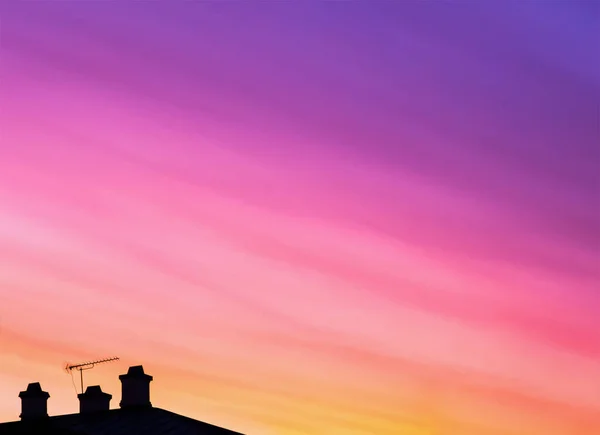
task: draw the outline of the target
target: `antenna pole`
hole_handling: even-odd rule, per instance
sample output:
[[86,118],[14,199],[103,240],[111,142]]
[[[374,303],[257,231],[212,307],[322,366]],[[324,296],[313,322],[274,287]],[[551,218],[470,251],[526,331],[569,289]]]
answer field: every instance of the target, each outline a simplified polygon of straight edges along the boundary
[[84,389],[83,382],[83,370],[80,369],[79,371],[80,371],[81,387],[81,393],[83,394],[84,392],[83,387]]

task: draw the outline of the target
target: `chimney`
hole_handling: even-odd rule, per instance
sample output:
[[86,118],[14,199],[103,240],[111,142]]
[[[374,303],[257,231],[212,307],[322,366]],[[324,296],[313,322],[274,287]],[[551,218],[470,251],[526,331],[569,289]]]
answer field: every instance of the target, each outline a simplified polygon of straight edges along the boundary
[[100,386],[88,386],[84,394],[77,394],[80,402],[80,414],[86,414],[104,411],[108,411],[110,407],[110,400],[112,399],[112,395],[102,391]]
[[39,381],[35,383],[30,383],[25,391],[20,392],[19,396],[21,399],[21,406],[22,410],[20,416],[21,420],[32,420],[40,418],[48,417],[47,408],[47,401],[50,396],[48,392],[42,391]]
[[127,374],[118,376],[122,383],[122,399],[120,403],[120,408],[145,407],[151,407],[150,396],[150,383],[153,379],[153,377],[144,373],[143,367],[142,365],[129,367]]

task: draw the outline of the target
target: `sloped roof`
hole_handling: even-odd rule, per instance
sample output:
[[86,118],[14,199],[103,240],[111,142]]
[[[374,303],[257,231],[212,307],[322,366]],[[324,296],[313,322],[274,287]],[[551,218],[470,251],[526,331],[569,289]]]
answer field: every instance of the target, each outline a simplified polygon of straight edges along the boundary
[[48,434],[75,435],[226,435],[244,435],[239,433],[186,417],[155,407],[135,409],[117,409],[91,414],[73,414],[49,417],[37,422],[20,421],[0,424],[0,435],[22,435],[27,434],[44,435]]

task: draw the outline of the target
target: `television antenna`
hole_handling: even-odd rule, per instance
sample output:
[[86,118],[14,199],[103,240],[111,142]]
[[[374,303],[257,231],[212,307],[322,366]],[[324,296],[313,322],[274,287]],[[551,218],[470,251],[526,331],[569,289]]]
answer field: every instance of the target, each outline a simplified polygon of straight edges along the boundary
[[94,368],[98,364],[111,362],[119,360],[119,357],[112,357],[109,358],[87,362],[72,365],[68,363],[65,366],[65,371],[72,374],[72,370],[77,370],[80,372],[81,388],[81,393],[84,393],[83,386],[84,386],[83,379],[83,371],[88,370]]

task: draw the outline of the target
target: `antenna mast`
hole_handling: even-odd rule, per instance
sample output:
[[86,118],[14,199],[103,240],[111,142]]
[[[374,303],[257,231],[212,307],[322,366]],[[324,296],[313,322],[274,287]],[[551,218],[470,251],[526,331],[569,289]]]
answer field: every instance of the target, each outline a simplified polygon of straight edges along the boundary
[[66,364],[65,369],[66,372],[71,373],[73,369],[80,371],[81,389],[81,393],[83,393],[83,371],[88,370],[94,368],[98,364],[111,362],[119,360],[119,357],[114,357],[93,361],[71,365],[68,363]]

